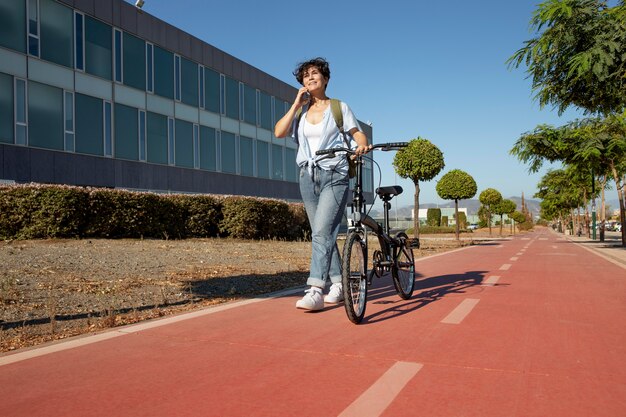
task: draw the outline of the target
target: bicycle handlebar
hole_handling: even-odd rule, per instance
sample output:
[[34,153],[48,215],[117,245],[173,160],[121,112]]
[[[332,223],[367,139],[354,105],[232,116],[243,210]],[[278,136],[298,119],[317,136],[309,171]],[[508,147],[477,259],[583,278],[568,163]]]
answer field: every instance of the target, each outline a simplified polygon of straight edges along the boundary
[[[376,144],[372,146],[372,150],[376,150],[376,149],[384,151],[398,150],[408,146],[408,142],[393,142],[395,143],[390,143]],[[345,152],[350,154],[354,154],[354,151],[351,149],[343,147],[337,147],[335,148],[325,149],[316,151],[316,155],[326,155],[333,154],[336,152]]]

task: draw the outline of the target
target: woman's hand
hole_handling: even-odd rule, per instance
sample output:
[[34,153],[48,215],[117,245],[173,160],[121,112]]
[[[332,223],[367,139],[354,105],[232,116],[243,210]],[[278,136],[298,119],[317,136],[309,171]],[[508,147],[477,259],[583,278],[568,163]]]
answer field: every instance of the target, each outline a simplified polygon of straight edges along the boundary
[[355,150],[355,155],[363,155],[367,153],[372,149],[372,145],[371,144],[369,145],[358,145],[356,149]]
[[301,87],[298,91],[295,101],[299,108],[309,103],[310,99],[310,95],[307,88],[305,87]]

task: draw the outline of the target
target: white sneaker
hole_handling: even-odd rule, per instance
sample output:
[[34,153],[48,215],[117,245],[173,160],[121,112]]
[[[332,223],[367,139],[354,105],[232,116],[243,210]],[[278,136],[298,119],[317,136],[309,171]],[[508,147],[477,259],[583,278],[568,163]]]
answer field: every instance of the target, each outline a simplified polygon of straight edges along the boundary
[[344,300],[342,289],[342,284],[340,283],[333,283],[330,288],[328,293],[324,298],[324,302],[327,303],[334,304],[339,303]]
[[322,310],[324,307],[324,301],[323,301],[321,289],[317,288],[310,288],[305,291],[305,295],[302,299],[297,301],[296,308],[314,311],[318,310]]

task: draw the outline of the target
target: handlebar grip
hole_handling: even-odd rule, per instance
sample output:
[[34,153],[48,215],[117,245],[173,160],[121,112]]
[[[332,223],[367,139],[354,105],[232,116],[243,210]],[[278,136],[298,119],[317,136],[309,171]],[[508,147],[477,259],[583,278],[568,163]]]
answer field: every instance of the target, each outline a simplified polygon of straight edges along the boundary
[[408,143],[406,142],[397,142],[395,143],[391,143],[385,144],[389,147],[392,148],[403,148],[408,146]]
[[335,149],[322,149],[317,151],[316,150],[316,155],[325,155],[330,154],[335,152]]

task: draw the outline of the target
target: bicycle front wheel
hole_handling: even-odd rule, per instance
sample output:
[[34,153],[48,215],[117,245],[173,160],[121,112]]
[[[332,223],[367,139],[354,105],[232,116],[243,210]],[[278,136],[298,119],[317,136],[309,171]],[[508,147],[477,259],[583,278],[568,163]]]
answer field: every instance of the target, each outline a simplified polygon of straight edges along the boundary
[[394,263],[392,267],[392,275],[394,286],[397,292],[402,299],[409,299],[412,295],[414,289],[415,273],[415,269],[413,251],[408,240],[408,236],[401,231],[396,237],[400,243],[400,244],[395,255]]
[[361,236],[355,231],[348,233],[343,249],[342,272],[342,280],[345,310],[350,321],[356,324],[361,322],[364,316],[367,296],[367,282],[366,249]]

